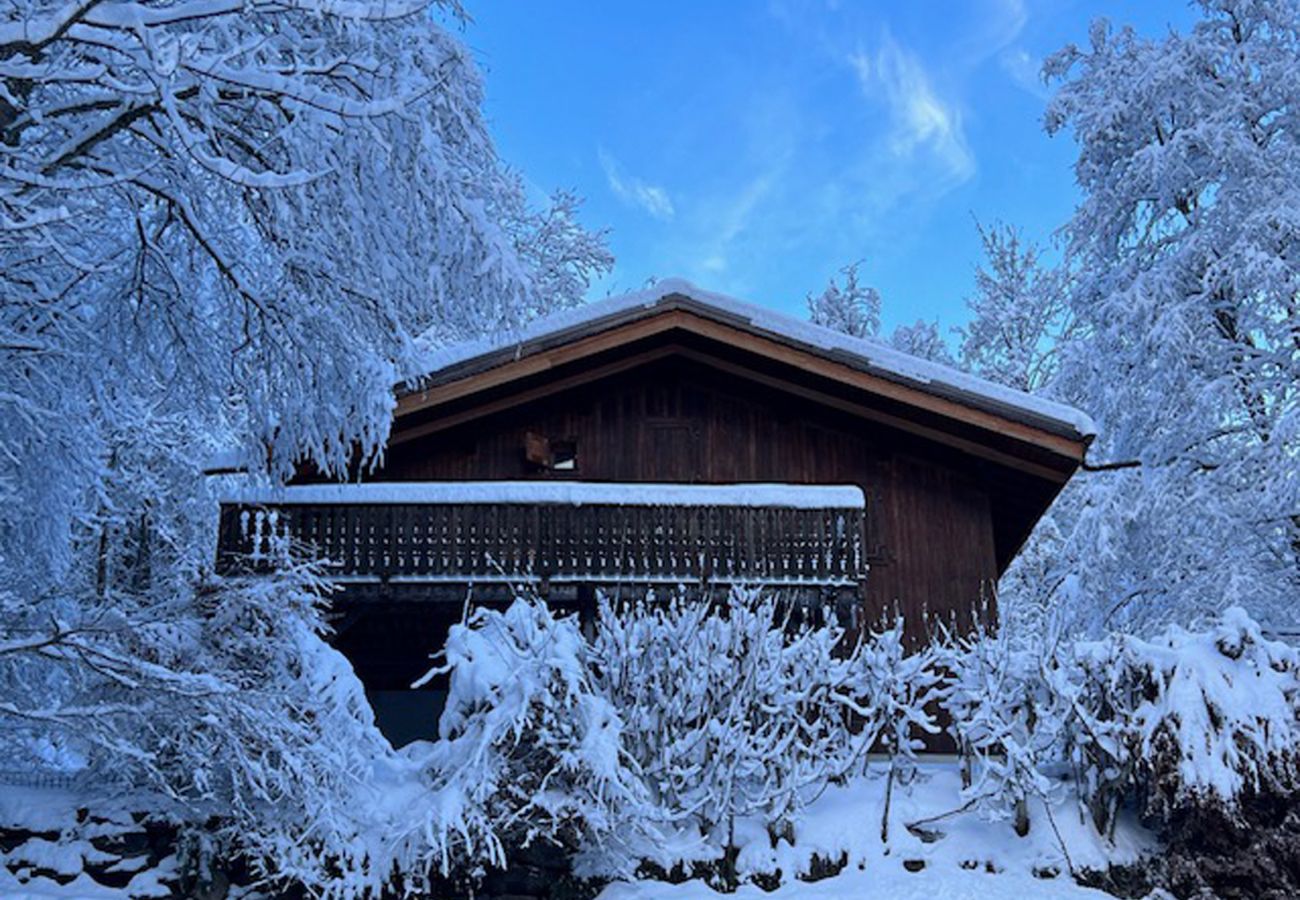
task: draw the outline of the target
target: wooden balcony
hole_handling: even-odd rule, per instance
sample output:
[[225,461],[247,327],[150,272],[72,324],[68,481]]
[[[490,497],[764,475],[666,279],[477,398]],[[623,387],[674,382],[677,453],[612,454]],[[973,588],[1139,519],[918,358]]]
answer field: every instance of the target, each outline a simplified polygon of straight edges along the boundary
[[737,485],[623,484],[568,482],[411,482],[403,483],[290,487],[268,492],[241,492],[222,502],[217,565],[226,572],[259,562],[271,537],[288,538],[305,551],[328,561],[338,583],[437,583],[532,582],[604,584],[738,583],[768,585],[844,587],[860,585],[867,574],[863,544],[864,504],[862,490],[853,486],[745,484]]

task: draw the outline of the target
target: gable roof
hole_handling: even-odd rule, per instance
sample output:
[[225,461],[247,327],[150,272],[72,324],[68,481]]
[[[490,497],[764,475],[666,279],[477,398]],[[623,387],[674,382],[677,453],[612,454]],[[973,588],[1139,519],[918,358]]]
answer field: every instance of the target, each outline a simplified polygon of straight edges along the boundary
[[420,398],[428,398],[431,390],[638,321],[678,311],[772,341],[903,387],[1086,445],[1096,431],[1091,418],[1077,409],[997,384],[943,365],[910,355],[874,340],[857,338],[724,295],[702,290],[684,279],[661,280],[652,287],[539,318],[516,333],[489,337],[433,350],[424,357],[417,389],[405,391],[397,411],[398,417],[427,405]]

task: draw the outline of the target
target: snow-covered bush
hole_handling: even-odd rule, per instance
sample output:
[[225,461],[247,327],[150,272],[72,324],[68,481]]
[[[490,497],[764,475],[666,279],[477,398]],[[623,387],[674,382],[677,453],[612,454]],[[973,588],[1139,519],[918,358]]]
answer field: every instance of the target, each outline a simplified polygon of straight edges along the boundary
[[1007,634],[980,629],[966,637],[949,640],[941,658],[946,677],[941,703],[952,719],[947,727],[971,765],[971,780],[964,790],[964,801],[994,819],[1016,816],[1018,830],[1028,828],[1026,798],[1045,797],[1054,785],[1052,770],[1072,772],[1080,799],[1101,834],[1113,833],[1119,810],[1128,805],[1159,829],[1176,828],[1190,816],[1225,824],[1240,823],[1243,804],[1260,795],[1288,798],[1300,790],[1300,653],[1284,644],[1265,639],[1254,621],[1240,608],[1230,608],[1200,632],[1171,627],[1152,641],[1117,632],[1102,640],[1038,649],[1018,647]]
[[1042,770],[1055,761],[1060,750],[1063,704],[1056,682],[1059,671],[1050,653],[1036,653],[1015,645],[1008,630],[992,630],[981,623],[967,635],[947,634],[939,652],[944,679],[939,702],[949,718],[946,728],[956,743],[963,766],[963,802],[994,822],[1014,818],[1016,830],[1023,836],[1029,829],[1027,798],[1046,798],[1053,785]]
[[624,724],[592,676],[590,651],[574,617],[555,617],[540,600],[518,599],[504,611],[477,609],[465,623],[452,627],[444,650],[450,679],[447,702],[439,724],[439,738],[427,760],[434,789],[421,827],[431,833],[441,872],[504,866],[507,850],[541,840],[599,855],[617,870],[627,858],[627,847],[655,826],[656,819],[635,764],[624,749]]
[[918,752],[925,748],[921,734],[937,734],[939,730],[933,715],[927,708],[936,697],[940,681],[935,650],[930,644],[910,653],[905,646],[903,622],[900,617],[888,628],[870,634],[860,653],[861,670],[857,684],[865,697],[864,712],[877,730],[880,749],[888,755],[889,765],[881,824],[882,840],[887,840],[893,787],[897,783],[909,784],[915,772]]
[[[625,718],[629,746],[666,817],[672,822],[697,821],[702,832],[725,847],[730,835],[716,832],[733,824],[736,816],[760,815],[769,823],[779,823],[798,806],[800,790],[846,767],[855,741],[843,738],[844,709],[829,709],[839,703],[838,682],[848,681],[848,672],[837,672],[832,650],[842,634],[838,629],[804,629],[787,636],[775,599],[736,589],[719,605],[678,595],[661,604],[652,597],[617,608],[602,598],[594,642],[600,684]],[[831,715],[811,715],[814,707]]]
[[1174,626],[1149,642],[1126,634],[1075,646],[1069,739],[1072,761],[1082,774],[1082,790],[1099,828],[1108,828],[1120,803],[1130,796],[1138,801],[1144,814],[1166,824],[1189,812],[1210,813],[1235,822],[1243,802],[1259,793],[1288,797],[1300,790],[1300,653],[1285,644],[1265,639],[1254,621],[1240,608],[1229,608],[1207,630],[1192,632]]
[[774,835],[784,830],[812,796],[831,782],[861,771],[866,752],[878,742],[909,759],[917,747],[915,731],[934,727],[922,710],[933,678],[922,659],[903,652],[899,627],[860,641],[829,616],[824,624],[793,620],[790,607],[774,595],[738,588],[716,603],[679,596],[658,603],[653,597],[617,608],[603,599],[594,640],[599,682],[624,718],[628,746],[668,823],[693,825],[718,852],[734,845],[736,819],[758,819]]

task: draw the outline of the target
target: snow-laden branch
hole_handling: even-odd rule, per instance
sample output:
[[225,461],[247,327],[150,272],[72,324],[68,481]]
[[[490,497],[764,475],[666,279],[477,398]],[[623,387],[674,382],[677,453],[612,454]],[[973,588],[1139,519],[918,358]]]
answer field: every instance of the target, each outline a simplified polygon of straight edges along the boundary
[[0,24],[0,58],[15,52],[31,55],[62,36],[72,24],[81,19],[104,0],[80,0],[63,3],[54,13],[41,17],[29,17]]
[[[467,50],[434,19],[427,2],[173,0],[169,2],[17,0],[0,13],[0,493],[0,680],[12,691],[0,701],[0,740],[11,766],[43,769],[53,754],[84,767],[91,786],[100,772],[200,823],[221,811],[215,840],[228,852],[275,863],[275,875],[331,885],[327,871],[365,869],[357,819],[374,806],[369,773],[394,761],[350,666],[324,643],[320,601],[328,591],[313,572],[288,560],[267,580],[224,580],[210,576],[215,504],[200,471],[214,449],[233,446],[268,481],[284,481],[303,460],[337,474],[380,457],[393,411],[392,385],[415,371],[417,334],[463,337],[516,327],[530,315],[577,302],[609,258],[600,239],[576,224],[572,198],[540,211],[529,207],[521,182],[499,162],[482,118],[482,86]],[[376,892],[388,872],[357,877]]]

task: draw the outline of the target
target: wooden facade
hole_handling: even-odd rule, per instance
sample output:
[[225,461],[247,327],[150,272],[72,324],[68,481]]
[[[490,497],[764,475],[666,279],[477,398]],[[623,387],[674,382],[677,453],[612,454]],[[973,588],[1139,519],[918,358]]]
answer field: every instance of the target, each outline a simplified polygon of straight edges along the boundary
[[[943,612],[969,609],[1000,575],[990,498],[991,485],[973,473],[963,472],[950,456],[893,429],[864,425],[844,413],[745,380],[692,359],[671,356],[605,379],[391,447],[386,467],[375,477],[398,480],[477,480],[527,477],[594,481],[723,483],[772,482],[861,485],[867,498],[864,543],[870,573],[866,580],[868,609],[885,612],[896,608],[919,627],[924,610]],[[576,444],[577,468],[562,472],[538,472],[524,459],[523,446],[530,432]]]
[[[351,563],[354,574],[385,575],[349,587],[340,600],[340,643],[369,685],[394,692],[422,672],[428,653],[460,611],[468,583],[478,582],[477,602],[497,602],[483,553],[493,546],[507,557],[507,567],[534,574],[559,604],[589,605],[594,588],[680,581],[762,581],[815,544],[823,548],[821,572],[815,547],[807,585],[852,591],[864,622],[901,614],[914,638],[925,634],[930,616],[965,621],[991,598],[995,582],[1082,458],[1089,437],[1081,428],[1003,392],[973,393],[965,381],[922,380],[879,370],[867,356],[807,343],[795,328],[788,335],[698,297],[665,292],[657,302],[623,305],[521,342],[455,358],[430,376],[419,390],[402,392],[384,465],[363,480],[382,482],[564,481],[634,483],[857,485],[865,496],[865,508],[852,514],[853,541],[837,545],[827,515],[764,512],[658,513],[649,527],[626,510],[565,512],[564,540],[542,534],[528,510],[478,511],[472,546],[427,551],[416,563],[398,547],[417,516],[425,540],[445,540],[448,512],[373,510],[379,555]],[[295,529],[310,531],[326,546],[336,510],[298,511]],[[670,563],[644,546],[645,532],[665,534],[690,550]],[[400,571],[377,572],[374,560],[392,558],[409,573],[445,576],[403,586]],[[606,536],[607,550],[564,548],[592,529]],[[222,546],[236,548],[238,508],[229,507]],[[535,556],[511,559],[500,530],[505,529]],[[728,531],[749,536],[719,555],[713,542]],[[732,556],[730,577],[704,559]],[[556,590],[567,578],[580,590]]]

